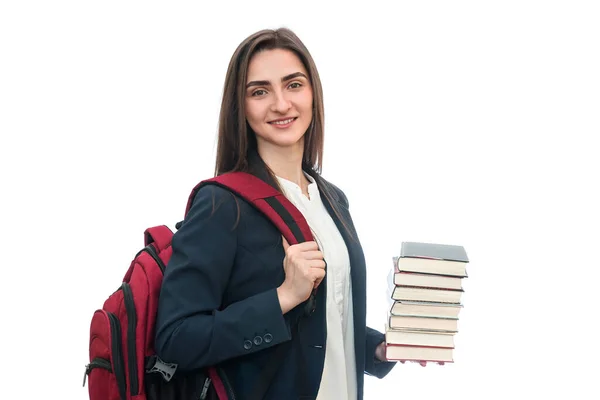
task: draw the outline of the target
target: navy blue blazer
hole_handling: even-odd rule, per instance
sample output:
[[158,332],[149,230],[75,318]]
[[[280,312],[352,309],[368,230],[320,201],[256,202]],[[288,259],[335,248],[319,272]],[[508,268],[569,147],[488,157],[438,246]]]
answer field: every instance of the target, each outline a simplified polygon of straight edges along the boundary
[[[225,384],[237,400],[243,400],[255,386],[262,369],[268,363],[277,345],[291,340],[292,344],[264,399],[315,399],[321,380],[327,335],[325,305],[326,281],[318,287],[315,313],[302,319],[300,332],[292,331],[292,321],[303,313],[303,305],[298,306],[283,316],[275,290],[286,278],[282,266],[284,255],[281,234],[274,225],[252,206],[219,186],[209,185],[200,189],[187,216],[173,238],[172,245],[173,253],[166,269],[159,298],[155,345],[158,356],[165,361],[177,363],[180,369],[189,370],[218,364]],[[375,347],[384,340],[384,335],[366,326],[366,271],[364,255],[349,213],[347,199],[343,192],[320,177],[315,176],[321,193],[325,190],[331,195],[321,197],[342,235],[349,251],[351,265],[358,400],[363,398],[364,373],[383,378],[395,364],[376,360]],[[332,208],[333,202],[356,238],[350,237]],[[298,376],[303,376],[303,382],[298,382]]]

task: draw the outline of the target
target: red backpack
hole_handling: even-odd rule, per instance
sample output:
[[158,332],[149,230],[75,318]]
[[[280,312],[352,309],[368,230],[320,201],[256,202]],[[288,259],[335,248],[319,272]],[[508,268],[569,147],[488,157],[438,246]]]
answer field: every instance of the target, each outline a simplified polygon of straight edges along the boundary
[[[135,255],[123,279],[121,286],[104,302],[103,307],[94,312],[90,326],[89,360],[85,370],[84,387],[87,379],[90,400],[134,400],[197,399],[217,398],[221,400],[229,399],[227,392],[215,366],[190,373],[177,372],[177,366],[160,360],[154,350],[155,321],[159,294],[164,272],[172,253],[171,244],[173,232],[165,225],[148,228],[144,233],[144,248]],[[262,212],[275,225],[290,244],[313,240],[310,229],[303,216],[280,192],[257,177],[243,172],[234,172],[200,182],[192,191],[189,197],[185,214],[189,211],[197,191],[205,185],[212,184],[226,188]],[[257,384],[256,398],[262,398],[280,363],[285,355],[280,351],[274,362],[265,371],[263,380]],[[314,295],[307,304],[307,314],[314,310]]]

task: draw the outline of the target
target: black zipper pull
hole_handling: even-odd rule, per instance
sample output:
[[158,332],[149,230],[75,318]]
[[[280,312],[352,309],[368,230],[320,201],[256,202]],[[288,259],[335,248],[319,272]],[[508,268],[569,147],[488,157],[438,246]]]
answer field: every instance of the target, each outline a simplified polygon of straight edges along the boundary
[[211,382],[211,378],[207,377],[204,384],[202,391],[200,395],[200,400],[202,400],[206,399],[208,392],[209,387]]
[[90,371],[90,364],[87,364],[85,367],[85,371],[83,381],[83,386],[84,388],[86,384],[86,380],[88,375]]
[[93,359],[90,363],[85,366],[85,372],[83,381],[83,385],[85,388],[87,377],[91,372],[93,368],[101,368],[106,370],[111,373],[112,373],[112,369],[109,360],[97,357]]

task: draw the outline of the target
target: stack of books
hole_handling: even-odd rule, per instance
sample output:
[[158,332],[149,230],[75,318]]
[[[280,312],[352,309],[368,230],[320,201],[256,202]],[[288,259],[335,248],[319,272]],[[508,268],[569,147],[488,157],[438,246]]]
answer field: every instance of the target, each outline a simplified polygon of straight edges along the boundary
[[402,242],[399,257],[393,257],[394,266],[392,300],[392,306],[389,312],[389,318],[385,328],[386,342],[386,357],[390,360],[406,360],[440,362],[448,363],[453,362],[454,338],[458,331],[458,317],[463,305],[461,301],[463,290],[462,279],[467,277],[466,265],[469,261],[465,250],[462,246],[412,242]]

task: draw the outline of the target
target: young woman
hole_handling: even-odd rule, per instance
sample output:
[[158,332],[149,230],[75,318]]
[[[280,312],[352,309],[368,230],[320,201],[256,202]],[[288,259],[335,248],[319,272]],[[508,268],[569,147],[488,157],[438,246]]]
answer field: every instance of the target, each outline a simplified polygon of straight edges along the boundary
[[[156,331],[156,349],[160,358],[186,371],[217,364],[230,397],[243,400],[252,392],[273,359],[279,346],[285,346],[285,357],[269,384],[265,399],[363,399],[363,373],[384,377],[395,364],[384,361],[384,334],[366,327],[366,275],[365,260],[348,208],[348,200],[342,191],[321,177],[324,118],[322,89],[317,69],[307,49],[294,33],[287,29],[258,31],[242,42],[234,53],[227,72],[221,109],[215,175],[242,170],[259,177],[279,190],[300,210],[312,230],[315,240],[290,246],[274,226],[258,211],[223,188],[210,185],[199,190],[182,225],[173,238],[173,254],[165,273],[159,301]],[[306,302],[316,292],[311,316],[304,315]]]

